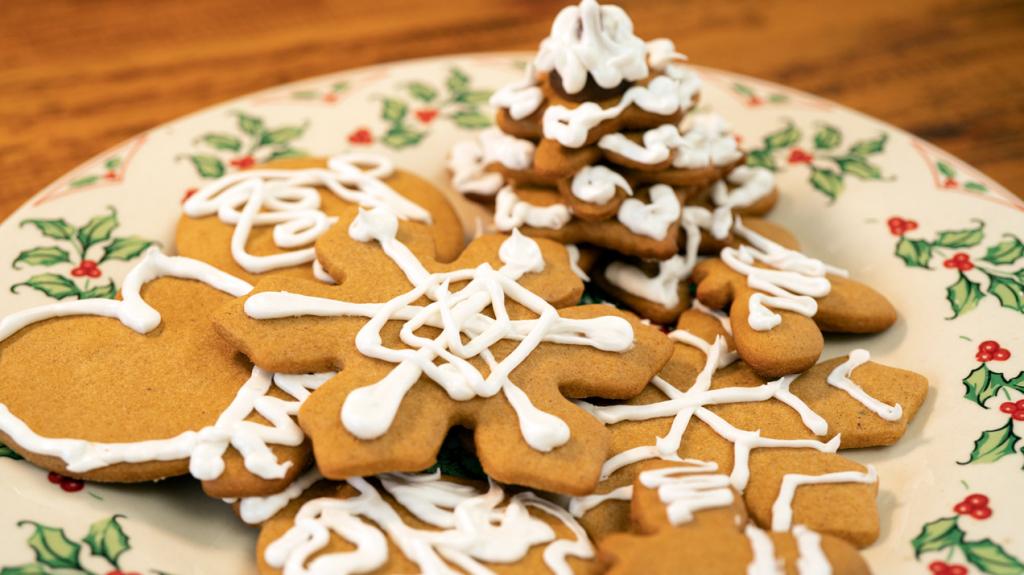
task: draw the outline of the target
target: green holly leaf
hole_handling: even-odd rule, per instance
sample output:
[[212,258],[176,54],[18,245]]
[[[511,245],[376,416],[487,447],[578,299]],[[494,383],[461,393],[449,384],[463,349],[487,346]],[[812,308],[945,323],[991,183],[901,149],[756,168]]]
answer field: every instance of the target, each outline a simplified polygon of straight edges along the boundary
[[396,149],[400,149],[414,145],[418,143],[425,137],[426,133],[410,131],[402,129],[388,131],[380,140],[383,144]]
[[3,567],[0,571],[0,575],[48,575],[45,566],[39,563],[33,563],[12,567]]
[[107,519],[100,520],[90,525],[88,533],[83,540],[89,547],[93,555],[103,557],[117,567],[119,556],[130,549],[129,539],[122,527],[118,522],[118,518],[124,518],[120,515],[114,515]]
[[458,68],[451,68],[446,83],[447,88],[455,97],[468,91],[470,80],[468,76]]
[[121,157],[115,156],[105,160],[104,167],[109,171],[115,170],[121,166],[122,162]]
[[95,183],[100,180],[100,176],[96,175],[87,176],[73,180],[68,185],[73,188],[78,188],[87,186]]
[[491,93],[490,91],[475,90],[459,94],[455,99],[455,101],[474,106],[487,103],[490,99]]
[[30,265],[50,266],[60,263],[65,263],[70,262],[70,257],[67,251],[57,246],[45,246],[30,249],[21,252],[11,265],[15,269],[19,269],[17,264],[22,263]]
[[267,157],[266,161],[270,161],[278,159],[293,158],[307,157],[308,153],[302,150],[294,148],[287,147],[285,148],[280,148],[275,150]]
[[832,125],[826,124],[821,126],[815,134],[814,139],[815,148],[821,150],[830,150],[838,147],[842,139],[842,135],[839,129]]
[[0,457],[8,458],[16,460],[23,459],[20,455],[12,449],[0,442]]
[[110,207],[110,213],[105,215],[94,217],[84,226],[78,230],[77,237],[84,253],[93,245],[108,240],[113,230],[119,226],[116,211],[113,207]]
[[1019,575],[1024,573],[1024,565],[1021,561],[1009,554],[999,545],[988,539],[978,541],[964,542],[960,547],[967,561],[987,575]]
[[213,179],[223,176],[226,170],[223,162],[215,156],[199,154],[201,155],[190,155],[189,158],[198,173],[202,178]]
[[972,247],[980,243],[984,238],[984,223],[979,221],[978,227],[974,228],[959,230],[949,230],[939,232],[937,239],[932,243],[936,246],[955,248]]
[[59,300],[69,297],[77,297],[80,293],[78,287],[69,279],[61,275],[49,273],[36,275],[31,277],[25,282],[12,285],[10,289],[12,293],[17,293],[17,289],[21,286],[27,286],[37,290],[52,298]]
[[112,279],[108,284],[97,286],[81,292],[79,295],[79,299],[114,299],[117,293],[117,289]]
[[856,142],[849,148],[848,153],[851,155],[865,156],[875,154],[884,151],[888,136],[883,132],[878,138],[860,141]]
[[414,98],[423,102],[428,103],[432,102],[437,97],[437,90],[427,84],[420,82],[413,82],[408,85],[409,91]]
[[772,154],[769,150],[762,149],[747,151],[746,162],[747,165],[753,167],[758,167],[774,171],[778,170],[774,158]]
[[997,461],[1003,457],[1014,453],[1016,445],[1020,438],[1013,432],[1013,419],[1008,419],[1004,426],[994,429],[985,431],[975,440],[974,447],[967,461],[960,464],[983,463],[989,463]]
[[986,402],[997,395],[1000,390],[1004,388],[1014,389],[1024,393],[1024,371],[1013,380],[1007,381],[1003,373],[990,371],[986,364],[982,364],[961,381],[966,388],[964,397],[987,409]]
[[1005,234],[1003,240],[997,244],[987,248],[985,256],[981,259],[997,265],[1011,264],[1024,255],[1024,244],[1016,236],[1009,234]]
[[128,261],[137,257],[156,242],[141,238],[137,236],[132,236],[125,238],[116,238],[104,247],[104,255],[100,258],[99,264],[109,260],[117,260]]
[[478,129],[487,127],[491,125],[491,120],[489,116],[482,113],[473,107],[472,109],[459,110],[452,115],[452,119],[457,126],[466,129]]
[[956,171],[951,165],[944,161],[939,160],[936,164],[936,167],[939,173],[943,176],[948,179],[955,179],[956,175]]
[[764,137],[764,146],[769,150],[776,150],[789,147],[797,143],[802,135],[799,129],[790,121],[785,128],[769,134]]
[[334,84],[330,87],[331,91],[335,93],[339,93],[344,91],[348,89],[349,85],[348,81],[341,81]]
[[770,94],[767,98],[769,102],[774,103],[783,103],[789,101],[789,97],[785,94],[779,93]]
[[844,183],[841,175],[831,169],[812,167],[810,182],[813,187],[827,196],[831,199],[835,199],[844,189]]
[[754,95],[754,91],[749,87],[745,85],[736,82],[733,86],[733,90],[737,93],[748,98]]
[[76,231],[75,227],[69,224],[63,219],[29,219],[21,222],[20,226],[30,225],[34,225],[44,236],[56,239],[65,240],[71,239]]
[[969,181],[963,184],[964,189],[976,192],[987,192],[988,190],[986,186],[980,183],[972,181]]
[[35,553],[37,562],[49,567],[79,569],[81,566],[78,559],[79,555],[80,545],[67,538],[62,529],[49,527],[30,521],[20,521],[17,526],[31,525],[35,528],[27,543]]
[[385,120],[393,124],[399,124],[406,117],[408,110],[408,106],[402,101],[392,98],[384,98],[381,117]]
[[210,133],[203,136],[198,140],[218,150],[240,151],[242,144],[241,140],[237,137],[229,134]]
[[903,260],[908,267],[912,267],[929,268],[930,261],[932,256],[932,247],[929,242],[922,240],[912,240],[902,236],[896,245],[895,251],[895,255]]
[[292,97],[295,99],[304,100],[314,100],[319,98],[320,96],[316,91],[310,90],[304,90],[302,91],[297,91],[292,93]]
[[947,287],[947,297],[954,315],[947,319],[954,319],[974,309],[984,296],[979,284],[971,280],[964,274],[961,271],[957,281]]
[[259,141],[259,145],[285,145],[302,136],[308,126],[305,124],[300,126],[290,126],[276,129],[269,131],[265,131],[262,135]]
[[855,155],[833,158],[844,174],[849,174],[863,180],[878,180],[882,178],[881,169],[866,161],[863,156]]
[[911,542],[915,552],[915,557],[919,557],[923,553],[938,551],[959,545],[963,541],[964,535],[963,531],[959,528],[956,516],[947,518],[942,518],[928,523],[923,526],[921,531]]
[[996,297],[1002,306],[1020,312],[1024,312],[1024,284],[1012,278],[987,274],[989,280],[988,293]]
[[250,136],[260,136],[264,130],[264,125],[261,118],[243,113],[238,113],[238,121],[239,129],[244,133]]

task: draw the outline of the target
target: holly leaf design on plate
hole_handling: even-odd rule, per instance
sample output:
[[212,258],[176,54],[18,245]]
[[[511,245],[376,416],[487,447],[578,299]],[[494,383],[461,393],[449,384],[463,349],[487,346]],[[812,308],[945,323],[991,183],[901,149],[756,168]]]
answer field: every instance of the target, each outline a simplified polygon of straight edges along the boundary
[[115,260],[128,261],[137,257],[149,247],[153,245],[153,241],[144,239],[137,236],[132,236],[125,238],[116,238],[104,247],[104,253],[99,262],[100,263],[111,260]]
[[116,287],[113,281],[107,283],[109,284],[94,287],[79,293],[79,299],[111,299],[115,298],[117,291]]
[[823,193],[831,199],[835,199],[844,189],[844,183],[841,175],[833,170],[826,168],[822,168],[812,167],[810,182],[814,188]]
[[46,568],[43,564],[37,563],[32,563],[19,566],[11,567],[3,567],[0,571],[0,575],[48,575]]
[[959,230],[940,231],[937,238],[933,245],[950,248],[957,248],[972,247],[980,243],[984,238],[984,222],[978,221],[978,227],[974,228]]
[[947,287],[947,297],[954,315],[947,319],[954,319],[974,309],[984,296],[979,283],[971,280],[961,271],[957,281]]
[[996,297],[1002,306],[1020,312],[1024,312],[1024,284],[1014,278],[987,274],[989,279],[988,293]]
[[996,244],[987,248],[985,256],[981,259],[990,263],[998,265],[1011,264],[1024,256],[1024,244],[1016,236],[1009,234],[1005,234],[1003,240]]
[[412,96],[416,99],[426,103],[432,102],[437,97],[437,90],[430,86],[422,82],[414,81],[409,84],[408,88]]
[[8,458],[16,460],[22,459],[22,457],[8,446],[0,442],[0,457]]
[[308,153],[299,149],[288,147],[275,149],[267,158],[266,161],[270,161],[278,159],[303,157],[308,156]]
[[995,429],[982,432],[977,440],[967,462],[961,462],[962,465],[974,463],[989,463],[997,461],[1003,457],[1014,453],[1016,445],[1020,438],[1013,432],[1013,419],[1008,419],[1005,425]]
[[37,562],[48,567],[57,568],[80,569],[79,552],[81,545],[67,538],[62,529],[50,527],[31,521],[20,521],[17,526],[32,525],[34,530],[27,542],[35,553]]
[[305,132],[308,125],[304,124],[300,126],[292,126],[284,127],[264,132],[261,136],[259,141],[259,145],[285,145],[298,138]]
[[470,81],[468,76],[458,68],[451,68],[446,83],[448,90],[456,97],[467,92],[468,90]]
[[29,265],[42,266],[49,266],[57,264],[70,262],[70,255],[62,248],[55,246],[44,246],[22,251],[11,265],[15,269],[19,269],[17,264],[22,263]]
[[489,117],[478,110],[474,109],[470,110],[459,110],[452,115],[452,119],[457,126],[467,129],[477,129],[487,127],[491,125],[491,121]]
[[923,526],[921,531],[911,542],[915,552],[915,557],[919,557],[923,553],[942,550],[950,547],[959,545],[963,540],[965,534],[958,526],[957,517],[942,518],[928,523]]
[[488,102],[492,93],[484,90],[474,90],[472,91],[465,92],[456,96],[455,101],[470,105],[480,105]]
[[1024,372],[1019,373],[1014,379],[1008,381],[1002,373],[991,371],[986,364],[982,364],[965,377],[962,381],[966,388],[964,397],[987,409],[986,402],[997,394],[1003,388],[1014,389],[1024,394]]
[[77,229],[68,223],[63,219],[29,219],[21,222],[20,226],[31,225],[36,227],[44,236],[55,239],[64,240],[72,239]]
[[211,133],[201,137],[200,141],[218,150],[225,150],[237,152],[241,150],[242,142],[238,137],[229,134]]
[[821,126],[815,134],[814,139],[814,145],[817,150],[830,150],[838,147],[842,140],[842,135],[839,129],[832,125],[826,124]]
[[105,241],[109,239],[113,230],[117,228],[118,222],[116,210],[112,207],[109,207],[110,213],[105,215],[94,217],[84,226],[78,230],[77,237],[84,253],[88,251],[89,247],[95,244]]
[[875,154],[884,151],[888,138],[887,134],[883,133],[878,138],[859,141],[853,144],[848,150],[849,154],[863,156]]
[[393,124],[398,124],[404,119],[408,111],[408,106],[402,101],[392,98],[384,98],[381,118]]
[[414,145],[423,139],[427,135],[423,132],[416,132],[400,128],[391,130],[384,135],[381,139],[382,143],[390,147],[398,149]]
[[797,143],[802,135],[800,131],[793,122],[788,122],[786,126],[780,130],[770,133],[764,137],[764,146],[769,150],[776,150],[788,147]]
[[770,170],[774,172],[777,170],[777,165],[771,151],[763,149],[751,150],[747,152],[746,165],[753,167],[758,167]]
[[908,267],[918,267],[928,269],[932,255],[932,247],[929,242],[922,240],[912,240],[902,236],[895,247],[895,255],[903,260]]
[[118,521],[125,516],[115,515],[108,518],[94,522],[90,527],[87,535],[83,540],[89,547],[93,555],[103,557],[117,567],[120,555],[130,549],[129,538]]
[[224,175],[226,170],[222,161],[216,156],[201,154],[187,156],[191,161],[199,175],[204,178],[211,179],[218,178]]
[[1005,551],[1001,546],[987,538],[983,540],[963,543],[960,548],[969,562],[983,572],[989,575],[1018,575],[1024,573],[1024,565],[1016,558]]
[[50,297],[59,300],[69,297],[78,296],[80,292],[77,286],[69,279],[61,275],[50,273],[45,273],[32,276],[27,281],[12,285],[10,289],[11,293],[17,293],[17,289],[21,286],[26,286],[39,291]]
[[260,136],[264,130],[263,121],[258,117],[239,112],[238,115],[238,119],[239,129],[246,134],[252,136]]
[[943,176],[948,179],[955,179],[956,175],[955,169],[948,163],[940,160],[936,163],[936,167],[939,173]]
[[850,155],[848,156],[835,158],[835,161],[844,174],[849,174],[863,180],[879,180],[883,177],[880,169],[867,161],[863,156],[857,155]]

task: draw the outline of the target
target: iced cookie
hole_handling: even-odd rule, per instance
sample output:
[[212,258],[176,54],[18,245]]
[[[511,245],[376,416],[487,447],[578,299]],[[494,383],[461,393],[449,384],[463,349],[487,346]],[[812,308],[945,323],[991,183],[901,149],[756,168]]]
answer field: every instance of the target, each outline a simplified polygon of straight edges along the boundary
[[206,185],[185,201],[176,236],[177,250],[182,255],[198,259],[253,283],[268,274],[332,281],[316,264],[313,244],[318,236],[327,230],[345,209],[354,205],[366,207],[386,206],[404,219],[430,224],[439,259],[446,261],[454,258],[463,247],[462,229],[454,211],[443,194],[428,182],[408,172],[396,169],[388,158],[379,155],[348,153],[325,159],[282,159],[258,167],[227,175]]
[[310,453],[302,432],[293,419],[299,405],[324,379],[316,376],[285,376],[276,380],[272,373],[256,368],[218,336],[210,320],[215,310],[252,289],[248,283],[198,261],[151,252],[124,279],[121,300],[82,300],[45,305],[8,315],[0,323],[0,440],[36,465],[68,476],[103,482],[141,482],[190,473],[214,496],[223,497],[278,492],[308,464]]
[[588,493],[596,484],[609,441],[602,425],[564,397],[628,398],[639,392],[672,352],[662,332],[608,306],[596,305],[557,309],[578,302],[583,285],[571,269],[564,246],[523,236],[483,236],[471,243],[457,260],[447,264],[436,261],[427,228],[415,222],[400,221],[383,209],[342,214],[339,224],[317,241],[318,256],[329,273],[342,281],[338,287],[274,277],[261,282],[255,295],[226,306],[215,319],[223,335],[261,367],[280,372],[342,370],[303,405],[299,422],[311,438],[319,470],[329,479],[430,467],[446,432],[455,425],[474,429],[476,450],[485,471],[498,481],[570,493]]

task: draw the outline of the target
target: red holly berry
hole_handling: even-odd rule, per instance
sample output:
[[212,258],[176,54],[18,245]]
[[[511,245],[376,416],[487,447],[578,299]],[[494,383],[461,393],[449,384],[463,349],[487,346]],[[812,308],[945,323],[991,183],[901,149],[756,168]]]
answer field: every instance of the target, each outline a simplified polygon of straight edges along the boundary
[[1009,350],[1001,348],[993,353],[993,361],[1004,361],[1010,358],[1011,355]]
[[973,509],[965,500],[961,502],[956,504],[953,509],[956,513],[962,515],[971,513]]
[[186,190],[181,199],[181,203],[184,203],[195,194],[198,192],[198,188],[193,187]]
[[918,228],[918,224],[916,221],[912,220],[905,220],[905,222],[904,229],[907,231],[911,231]]
[[976,493],[968,496],[964,501],[969,505],[973,507],[983,507],[988,505],[989,499],[985,494]]
[[748,106],[752,107],[756,107],[762,105],[765,101],[763,99],[755,95],[751,95],[747,102]]
[[1000,349],[1000,345],[996,341],[990,340],[986,340],[979,345],[978,349],[985,352],[992,353]]
[[806,152],[799,148],[794,148],[790,153],[788,157],[788,162],[791,164],[806,163],[810,163],[813,159],[813,155]]
[[989,507],[985,506],[983,507],[976,507],[971,510],[969,514],[976,519],[983,520],[988,518],[992,515],[992,511]]
[[944,562],[940,561],[934,561],[929,564],[929,570],[936,575],[940,575],[946,573],[950,567]]
[[743,136],[739,134],[734,134],[734,139],[737,145],[741,145],[743,141]]
[[1018,411],[1018,407],[1016,403],[1007,401],[1002,403],[999,408],[1002,413],[1012,414]]
[[992,354],[985,352],[978,352],[976,355],[976,360],[982,363],[984,363],[992,360],[993,358]]
[[55,472],[50,472],[48,475],[48,481],[55,484],[59,484],[64,478],[63,476]]
[[1015,402],[1015,403],[1017,410],[1024,410],[1024,399],[1022,399]]
[[337,101],[337,95],[334,93],[328,93],[323,96],[323,101],[329,103],[333,103]]
[[967,575],[967,568],[962,565],[950,565],[945,573],[948,575]]
[[1011,415],[1012,419],[1016,421],[1024,421],[1024,410],[1019,410],[1019,409],[1012,414]]
[[947,189],[953,189],[958,187],[958,183],[953,179],[951,178],[947,178],[943,183],[943,187]]
[[433,108],[422,108],[415,112],[416,117],[423,123],[430,123],[438,114],[438,110]]
[[116,171],[110,170],[104,174],[104,178],[108,180],[115,180],[117,177]]
[[84,482],[80,480],[71,478],[63,478],[60,483],[60,488],[66,492],[76,492],[81,491],[84,487]]
[[359,128],[351,133],[348,137],[348,142],[355,144],[368,144],[372,143],[373,139],[371,132],[365,128]]
[[251,155],[247,155],[241,157],[230,160],[230,165],[238,169],[243,170],[248,168],[255,164],[255,159]]
[[943,262],[945,267],[958,269],[962,271],[968,271],[974,268],[974,264],[971,262],[969,254],[962,252],[958,252]]
[[900,236],[904,235],[907,232],[918,228],[918,223],[913,220],[908,220],[895,216],[888,219],[887,221],[890,231],[893,235]]

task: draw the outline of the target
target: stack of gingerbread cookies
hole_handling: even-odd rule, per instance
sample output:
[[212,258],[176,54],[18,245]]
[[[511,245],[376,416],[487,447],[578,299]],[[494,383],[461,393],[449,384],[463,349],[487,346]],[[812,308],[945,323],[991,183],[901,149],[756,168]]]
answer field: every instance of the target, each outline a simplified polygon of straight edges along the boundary
[[[901,438],[925,398],[928,382],[917,374],[873,362],[865,349],[820,362],[825,332],[873,333],[892,325],[896,312],[884,297],[828,265],[797,251],[793,238],[743,212],[772,203],[774,183],[744,166],[734,140],[718,119],[691,117],[687,129],[675,128],[697,100],[696,79],[666,41],[641,42],[622,9],[586,0],[560,13],[526,83],[498,93],[500,132],[452,151],[456,182],[471,196],[492,196],[501,233],[481,234],[466,246],[453,209],[443,192],[377,155],[343,154],[324,160],[286,160],[229,175],[206,186],[186,202],[177,232],[178,257],[151,251],[125,279],[119,299],[64,302],[26,310],[0,320],[0,440],[40,468],[91,481],[141,482],[188,474],[260,532],[255,556],[261,573],[867,573],[859,550],[879,537],[878,472],[839,454],[845,449],[890,445]],[[623,287],[619,300],[638,313],[602,304],[580,305],[586,272],[614,287],[617,265],[660,280],[680,298],[672,306]],[[39,361],[54,349],[63,349],[61,361]]]

